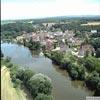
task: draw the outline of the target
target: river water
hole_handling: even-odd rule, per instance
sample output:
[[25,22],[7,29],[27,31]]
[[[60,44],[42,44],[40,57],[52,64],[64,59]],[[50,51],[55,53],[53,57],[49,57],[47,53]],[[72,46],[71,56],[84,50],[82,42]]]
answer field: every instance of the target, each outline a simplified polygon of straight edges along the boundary
[[52,79],[52,81],[53,89],[52,94],[54,98],[54,100],[86,100],[86,96],[92,95],[91,91],[90,91],[85,87],[83,82],[79,81],[71,81],[70,77],[69,77],[67,72],[64,70],[59,69],[59,66],[54,65],[51,60],[41,55],[34,54],[34,55],[31,53],[29,49],[23,46],[18,45],[16,44],[6,43],[2,43],[1,46],[2,51],[4,54],[4,56],[8,56],[11,57],[11,62],[13,62],[13,63],[21,66],[22,67],[29,68],[34,71],[45,74],[46,75]]

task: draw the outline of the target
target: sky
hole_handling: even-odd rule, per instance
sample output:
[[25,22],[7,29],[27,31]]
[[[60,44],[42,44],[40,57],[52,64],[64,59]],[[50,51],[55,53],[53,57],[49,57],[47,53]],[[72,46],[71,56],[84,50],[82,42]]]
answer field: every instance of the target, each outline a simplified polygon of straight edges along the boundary
[[60,16],[69,16],[90,15],[100,15],[100,0],[1,0],[1,20],[16,19],[20,19],[37,18],[49,17]]

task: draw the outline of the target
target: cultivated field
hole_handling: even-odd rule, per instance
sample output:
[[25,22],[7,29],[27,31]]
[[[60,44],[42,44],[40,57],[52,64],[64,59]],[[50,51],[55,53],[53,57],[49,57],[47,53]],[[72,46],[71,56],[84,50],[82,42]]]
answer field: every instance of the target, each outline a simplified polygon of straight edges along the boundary
[[1,69],[1,100],[31,100],[27,98],[27,94],[22,90],[13,88],[13,83],[11,82],[10,73],[8,69],[8,67],[7,69],[4,65]]
[[100,25],[100,22],[89,22],[86,24],[81,24],[81,26],[93,25]]

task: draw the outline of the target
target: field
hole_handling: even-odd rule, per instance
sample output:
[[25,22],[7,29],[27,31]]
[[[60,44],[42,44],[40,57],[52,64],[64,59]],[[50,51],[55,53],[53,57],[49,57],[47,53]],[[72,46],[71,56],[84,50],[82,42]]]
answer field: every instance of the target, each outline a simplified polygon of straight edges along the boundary
[[100,25],[100,24],[99,20],[98,22],[89,22],[86,24],[81,24],[81,26],[93,25]]
[[32,100],[30,99],[29,99],[27,95],[24,91],[19,89],[15,89],[13,86],[13,83],[11,82],[10,73],[9,69],[4,66],[1,68],[1,92],[2,90],[1,95],[1,100]]

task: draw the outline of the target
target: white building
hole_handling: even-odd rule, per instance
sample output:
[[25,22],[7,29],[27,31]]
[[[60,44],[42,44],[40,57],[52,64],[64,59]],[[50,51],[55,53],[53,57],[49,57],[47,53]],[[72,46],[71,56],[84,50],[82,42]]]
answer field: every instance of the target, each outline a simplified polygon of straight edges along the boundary
[[91,33],[97,33],[97,30],[91,30]]

